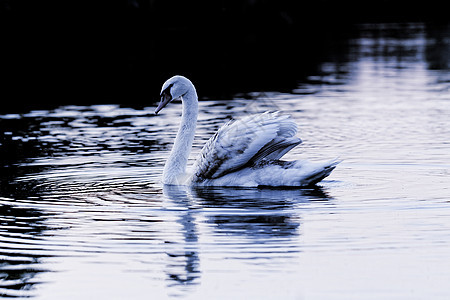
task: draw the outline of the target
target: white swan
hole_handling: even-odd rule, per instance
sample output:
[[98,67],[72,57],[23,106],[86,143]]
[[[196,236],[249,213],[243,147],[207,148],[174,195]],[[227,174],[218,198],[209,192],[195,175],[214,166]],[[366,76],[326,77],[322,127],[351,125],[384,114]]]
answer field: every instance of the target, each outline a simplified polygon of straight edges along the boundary
[[280,158],[294,147],[301,143],[300,139],[294,136],[297,132],[297,124],[287,115],[281,115],[277,112],[268,112],[261,114],[251,115],[235,121],[229,121],[218,130],[208,141],[200,152],[191,172],[185,172],[195,133],[198,111],[198,100],[195,87],[190,80],[182,76],[174,76],[163,84],[161,94],[161,102],[155,111],[156,115],[170,102],[175,99],[182,99],[182,119],[179,130],[172,149],[164,168],[162,182],[169,185],[231,186],[253,187],[258,186],[305,186],[315,184],[329,175],[339,162],[335,160],[323,163],[313,163],[302,161],[281,161]]

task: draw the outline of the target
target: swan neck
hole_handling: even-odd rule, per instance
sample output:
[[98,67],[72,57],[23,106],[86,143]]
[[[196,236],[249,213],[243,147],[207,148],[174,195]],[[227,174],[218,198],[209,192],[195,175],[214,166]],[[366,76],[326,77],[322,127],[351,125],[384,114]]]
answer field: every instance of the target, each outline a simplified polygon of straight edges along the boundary
[[189,156],[192,146],[195,134],[198,112],[198,101],[195,89],[192,87],[187,93],[182,96],[182,118],[178,132],[172,149],[164,168],[163,177],[163,183],[168,184],[179,185],[184,184],[187,178],[186,169]]

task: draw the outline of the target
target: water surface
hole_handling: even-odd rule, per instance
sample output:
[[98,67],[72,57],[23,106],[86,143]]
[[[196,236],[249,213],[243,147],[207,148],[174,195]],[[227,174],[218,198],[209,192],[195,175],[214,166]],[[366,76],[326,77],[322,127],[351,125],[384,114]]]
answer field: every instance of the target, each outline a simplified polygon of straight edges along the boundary
[[320,64],[319,70],[289,92],[257,92],[223,100],[209,100],[200,102],[200,117],[191,162],[206,140],[228,119],[266,110],[288,111],[298,123],[303,144],[292,150],[285,158],[319,160],[339,157],[344,160],[319,187],[312,189],[234,189],[228,188],[190,189],[162,186],[158,180],[175,135],[181,110],[180,103],[171,104],[158,116],[153,115],[154,107],[138,108],[114,105],[70,106],[0,116],[1,135],[0,252],[0,294],[7,297],[33,297],[37,299],[163,299],[175,297],[190,299],[446,299],[450,294],[450,93],[449,30],[431,34],[424,24],[413,24],[382,24],[361,26],[358,35],[350,39],[344,56],[331,57]]

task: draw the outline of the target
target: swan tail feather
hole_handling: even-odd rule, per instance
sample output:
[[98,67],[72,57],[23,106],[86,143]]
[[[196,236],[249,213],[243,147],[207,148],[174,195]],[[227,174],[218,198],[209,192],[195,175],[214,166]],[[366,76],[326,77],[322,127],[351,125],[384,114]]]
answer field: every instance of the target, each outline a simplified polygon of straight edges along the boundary
[[304,186],[311,186],[315,185],[330,175],[331,173],[341,161],[339,160],[333,160],[326,163],[322,166],[317,168],[301,180],[301,185]]

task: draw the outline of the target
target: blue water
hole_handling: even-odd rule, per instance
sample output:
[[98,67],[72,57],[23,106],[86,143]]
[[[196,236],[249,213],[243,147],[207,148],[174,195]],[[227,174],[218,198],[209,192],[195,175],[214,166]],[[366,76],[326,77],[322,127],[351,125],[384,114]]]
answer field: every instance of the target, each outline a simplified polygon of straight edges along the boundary
[[230,116],[237,118],[266,110],[288,112],[297,122],[303,143],[288,154],[287,159],[325,160],[339,156],[343,161],[319,187],[310,189],[188,189],[162,186],[159,179],[177,129],[181,108],[180,103],[171,104],[158,116],[153,115],[154,107],[136,108],[114,105],[70,106],[0,116],[1,141],[2,153],[3,172],[0,199],[0,295],[19,298],[52,299],[363,299],[447,299],[450,295],[450,117],[450,31],[446,28],[431,36],[424,23],[360,25],[358,36],[349,39],[345,59],[330,58],[322,62],[317,73],[311,75],[290,92],[268,91],[235,96],[232,100],[201,100],[199,123],[190,163],[206,141]]

